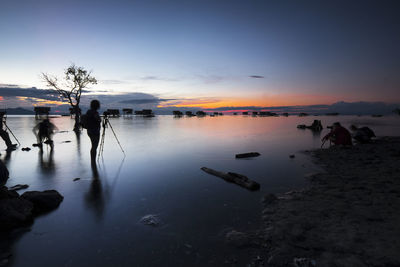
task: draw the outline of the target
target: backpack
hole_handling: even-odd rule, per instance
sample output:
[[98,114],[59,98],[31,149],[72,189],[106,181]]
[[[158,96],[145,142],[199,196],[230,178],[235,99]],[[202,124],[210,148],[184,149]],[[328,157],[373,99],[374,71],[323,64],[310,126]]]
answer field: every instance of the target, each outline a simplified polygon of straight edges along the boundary
[[82,128],[87,129],[88,127],[88,118],[87,114],[83,114],[82,116],[81,114],[80,121],[80,125],[81,123]]

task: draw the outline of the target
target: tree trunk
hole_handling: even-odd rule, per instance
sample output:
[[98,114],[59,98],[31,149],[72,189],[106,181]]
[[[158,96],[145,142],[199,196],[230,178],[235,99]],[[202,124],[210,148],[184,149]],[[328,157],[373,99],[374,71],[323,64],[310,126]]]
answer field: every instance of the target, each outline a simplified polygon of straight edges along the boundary
[[78,105],[77,105],[73,107],[74,109],[75,117],[75,121],[74,128],[73,130],[77,133],[81,132],[80,131],[80,119],[81,111]]

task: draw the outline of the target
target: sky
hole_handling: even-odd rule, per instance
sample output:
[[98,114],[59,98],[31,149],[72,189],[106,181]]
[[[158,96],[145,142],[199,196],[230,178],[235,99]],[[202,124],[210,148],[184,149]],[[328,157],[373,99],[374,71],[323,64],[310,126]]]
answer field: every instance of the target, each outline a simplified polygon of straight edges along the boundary
[[97,78],[98,84],[88,88],[87,99],[97,98],[114,105],[151,105],[158,107],[193,107],[204,108],[330,104],[340,101],[381,101],[391,103],[400,102],[400,5],[400,1],[305,1],[265,0],[229,1],[207,0],[133,1],[71,0],[67,1],[49,0],[0,0],[0,105],[10,107],[34,105],[57,105],[63,100],[43,89],[47,89],[40,75],[43,72],[63,77],[63,71],[73,63],[92,71],[92,75]]

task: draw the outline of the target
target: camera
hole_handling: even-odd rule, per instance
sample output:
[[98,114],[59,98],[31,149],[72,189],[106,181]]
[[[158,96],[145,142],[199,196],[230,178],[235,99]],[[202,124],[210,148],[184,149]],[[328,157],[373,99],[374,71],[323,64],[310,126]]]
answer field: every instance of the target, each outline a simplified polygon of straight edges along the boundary
[[1,117],[7,114],[8,113],[4,110],[1,110],[0,113],[0,117]]
[[106,111],[104,111],[103,114],[105,116],[109,116],[110,114],[110,112]]

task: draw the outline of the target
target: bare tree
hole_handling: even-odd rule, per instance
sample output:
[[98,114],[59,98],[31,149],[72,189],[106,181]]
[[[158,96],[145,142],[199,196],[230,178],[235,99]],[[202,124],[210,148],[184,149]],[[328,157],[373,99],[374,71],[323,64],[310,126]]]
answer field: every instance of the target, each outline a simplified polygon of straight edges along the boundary
[[61,84],[56,76],[52,76],[42,72],[42,79],[46,82],[47,86],[57,91],[62,97],[68,101],[75,115],[75,120],[74,131],[79,133],[80,129],[80,119],[81,111],[79,107],[80,102],[81,98],[82,92],[85,88],[91,84],[97,84],[97,80],[91,76],[91,72],[86,70],[82,67],[78,67],[74,64],[73,64],[65,70],[65,75],[63,84]]

